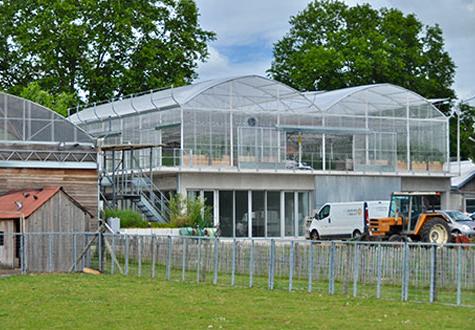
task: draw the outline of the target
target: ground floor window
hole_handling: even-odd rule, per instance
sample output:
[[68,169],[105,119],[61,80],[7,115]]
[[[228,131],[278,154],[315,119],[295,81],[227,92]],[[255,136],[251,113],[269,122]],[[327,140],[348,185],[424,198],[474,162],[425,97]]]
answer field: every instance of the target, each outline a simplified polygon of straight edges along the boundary
[[475,199],[466,199],[465,202],[465,211],[469,213],[471,213],[475,212]]

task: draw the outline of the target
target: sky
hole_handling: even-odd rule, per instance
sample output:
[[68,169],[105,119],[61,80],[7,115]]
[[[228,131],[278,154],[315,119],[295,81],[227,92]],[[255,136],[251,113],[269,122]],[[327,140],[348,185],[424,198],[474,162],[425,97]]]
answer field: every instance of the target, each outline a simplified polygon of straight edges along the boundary
[[[289,18],[305,8],[310,0],[196,0],[201,14],[200,20],[202,27],[217,33],[217,40],[210,44],[210,55],[206,63],[200,64],[198,71],[199,80],[205,80],[230,76],[249,74],[266,75],[266,71],[271,66],[273,44],[281,38],[289,29]],[[428,25],[439,24],[443,30],[447,50],[457,66],[454,87],[459,99],[465,99],[475,96],[475,0],[346,0],[347,4],[369,3],[375,8],[388,7],[398,8],[405,13],[414,13],[423,24]]]

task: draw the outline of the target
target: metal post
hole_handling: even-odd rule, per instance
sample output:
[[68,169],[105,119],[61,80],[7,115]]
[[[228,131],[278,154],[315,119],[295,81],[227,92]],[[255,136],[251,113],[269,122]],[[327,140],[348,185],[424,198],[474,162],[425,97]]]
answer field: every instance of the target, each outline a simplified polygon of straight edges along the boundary
[[171,277],[171,266],[172,248],[172,240],[171,236],[168,236],[167,239],[167,251],[166,270],[166,280],[169,281]]
[[73,257],[73,271],[76,272],[77,272],[77,235],[75,232],[73,235]]
[[18,234],[20,241],[20,265],[21,273],[24,274],[26,273],[25,269],[24,260],[25,253],[24,244],[24,237],[22,233],[20,233]]
[[309,248],[310,248],[308,258],[309,258],[308,263],[308,291],[309,293],[312,292],[313,278],[314,258],[314,245],[311,241]]
[[252,288],[253,286],[254,265],[254,239],[251,239],[250,255],[249,268],[249,287]]
[[200,281],[200,275],[201,257],[201,239],[199,236],[198,241],[198,248],[197,265],[197,270],[196,275],[197,273],[197,283],[201,282]]
[[328,291],[329,289],[329,294],[332,295],[334,294],[334,271],[335,255],[336,249],[335,242],[332,241],[331,244],[330,256],[329,265],[329,284]]
[[462,247],[458,247],[457,254],[457,286],[456,303],[457,305],[461,305],[462,301],[462,270],[463,252]]
[[235,286],[235,279],[236,261],[236,239],[233,239],[232,252],[232,267],[231,282],[231,286]]
[[52,233],[48,234],[48,272],[52,272],[53,265],[52,264]]
[[24,256],[24,262],[25,272],[29,271],[28,270],[28,260],[29,238],[29,234],[27,233],[23,233],[24,237],[24,253],[23,258]]
[[152,278],[155,278],[156,276],[156,255],[157,245],[156,238],[155,234],[153,235],[152,236],[152,243],[151,241],[152,247],[152,253],[151,274]]
[[291,292],[293,288],[293,280],[294,262],[294,249],[295,247],[293,239],[291,242],[289,260],[289,292]]
[[141,236],[136,236],[137,240],[137,245],[138,263],[138,276],[140,277],[142,274],[142,255],[143,237]]
[[407,301],[408,297],[408,290],[409,272],[408,267],[409,269],[408,260],[408,243],[404,241],[403,254],[403,264],[402,285],[401,300],[403,301]]
[[128,276],[129,266],[129,238],[127,234],[125,234],[125,258],[124,275]]
[[213,280],[213,284],[216,285],[218,281],[218,260],[219,262],[218,256],[219,258],[218,251],[218,247],[219,247],[218,243],[218,238],[215,237],[214,242],[214,263]]
[[268,283],[268,287],[271,291],[274,287],[274,261],[275,255],[274,257],[275,251],[275,240],[273,239],[271,239],[270,251],[269,258],[269,264]]
[[187,243],[187,239],[185,238],[183,238],[183,243],[182,260],[182,281],[185,281],[186,265],[186,261]]
[[112,234],[112,239],[111,256],[111,274],[113,275],[115,272],[115,262],[116,258],[115,257],[116,253],[115,252],[115,244],[116,246],[115,238],[115,234]]
[[357,297],[358,289],[359,269],[359,247],[358,243],[355,243],[354,257],[353,274],[353,297]]
[[436,297],[436,258],[437,248],[434,244],[431,248],[431,256],[430,275],[430,279],[429,298],[429,302],[432,303],[435,301]]
[[381,244],[378,244],[377,251],[377,281],[376,294],[376,298],[379,299],[381,298],[381,294],[382,274],[382,248]]
[[99,232],[98,235],[98,266],[100,272],[103,272],[103,268],[102,259],[103,259],[102,252],[102,232]]

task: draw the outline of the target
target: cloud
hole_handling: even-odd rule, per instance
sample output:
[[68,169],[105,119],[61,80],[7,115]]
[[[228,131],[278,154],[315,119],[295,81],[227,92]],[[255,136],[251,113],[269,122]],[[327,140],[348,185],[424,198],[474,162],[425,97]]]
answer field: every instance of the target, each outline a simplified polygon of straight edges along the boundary
[[[281,38],[289,29],[289,18],[305,8],[311,0],[196,0],[201,14],[200,22],[202,26],[217,33],[218,40],[212,44],[211,55],[208,62],[199,66],[200,81],[206,77],[221,77],[244,73],[264,74],[265,70],[270,67],[272,59],[272,45]],[[475,95],[475,67],[473,59],[475,52],[475,0],[419,0],[415,1],[401,0],[347,0],[349,6],[368,2],[376,8],[387,7],[393,7],[401,10],[405,13],[414,13],[425,25],[432,25],[438,23],[443,29],[447,49],[457,65],[456,78],[454,86],[459,97],[466,98]]]

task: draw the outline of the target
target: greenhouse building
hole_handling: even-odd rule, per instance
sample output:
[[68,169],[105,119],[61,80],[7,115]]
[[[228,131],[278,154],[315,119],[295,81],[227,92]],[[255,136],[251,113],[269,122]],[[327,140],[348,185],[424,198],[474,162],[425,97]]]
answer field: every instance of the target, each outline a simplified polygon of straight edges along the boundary
[[[154,91],[122,98],[75,111],[68,119],[99,139],[104,151],[103,166],[116,172],[116,179],[136,173],[149,173],[146,177],[154,182],[148,188],[157,192],[158,202],[149,192],[148,199],[151,204],[163,202],[169,194],[175,192],[190,196],[202,196],[213,210],[214,222],[219,225],[224,237],[294,237],[304,235],[304,218],[326,202],[388,199],[392,191],[440,191],[442,196],[441,203],[446,206],[450,189],[448,119],[425,98],[409,90],[389,84],[377,84],[324,92],[301,92],[274,80],[252,75],[206,81],[187,86]],[[164,209],[156,206],[156,216]]]

